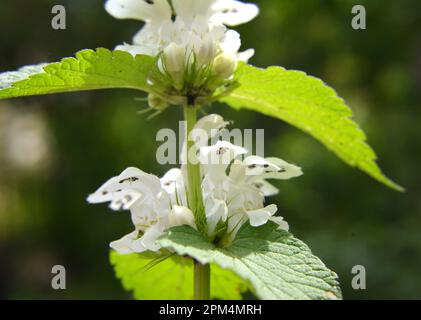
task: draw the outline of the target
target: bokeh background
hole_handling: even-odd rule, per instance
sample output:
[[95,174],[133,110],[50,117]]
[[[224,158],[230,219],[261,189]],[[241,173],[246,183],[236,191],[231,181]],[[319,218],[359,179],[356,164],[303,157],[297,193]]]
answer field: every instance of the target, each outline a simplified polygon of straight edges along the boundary
[[[216,106],[211,110],[234,120],[237,128],[264,128],[266,132],[266,153],[300,164],[306,173],[301,179],[277,184],[282,190],[276,201],[296,236],[304,240],[325,263],[339,274],[346,299],[421,299],[421,182],[419,175],[421,148],[420,104],[421,86],[421,2],[417,0],[386,1],[381,0],[264,0],[258,1],[262,12],[258,19],[239,28],[245,48],[255,47],[256,55],[251,62],[259,66],[278,65],[307,72],[323,79],[338,91],[354,109],[356,118],[366,132],[380,159],[380,164],[387,174],[409,190],[403,194],[389,190],[358,171],[348,167],[317,142],[296,129],[276,120],[245,111],[236,112],[225,106]],[[155,158],[155,134],[161,127],[176,128],[182,113],[176,107],[151,121],[135,113],[146,106],[135,99],[142,93],[118,90],[33,97],[0,102],[0,298],[13,299],[117,299],[130,298],[114,275],[108,260],[108,243],[132,230],[128,214],[110,212],[106,206],[89,206],[84,198],[109,177],[132,165],[162,175],[168,168],[157,165]],[[45,0],[0,0],[0,71],[13,70],[23,65],[56,60],[73,54],[80,49],[100,47],[112,48],[123,41],[129,41],[140,26],[138,22],[115,20],[106,13],[100,0],[49,1]],[[53,291],[50,285],[52,265],[63,264],[67,270],[67,291]],[[367,9],[367,31],[356,31],[351,28],[351,7],[362,3]],[[67,30],[57,31],[51,29],[51,7],[62,3],[67,9]],[[354,291],[351,286],[351,268],[361,264],[367,268],[367,291]]]

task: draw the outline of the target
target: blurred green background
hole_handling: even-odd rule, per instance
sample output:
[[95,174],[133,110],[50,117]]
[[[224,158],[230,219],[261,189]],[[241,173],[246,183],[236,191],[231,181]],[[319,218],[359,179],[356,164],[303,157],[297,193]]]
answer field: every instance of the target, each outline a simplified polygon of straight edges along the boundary
[[[357,120],[368,134],[370,143],[376,150],[384,171],[408,190],[405,194],[399,194],[384,187],[363,174],[346,166],[316,141],[284,123],[246,111],[236,112],[225,106],[215,106],[211,110],[234,120],[237,128],[264,128],[266,133],[266,154],[280,157],[303,166],[306,175],[297,180],[277,184],[282,190],[276,201],[295,235],[305,241],[328,266],[339,274],[345,299],[421,299],[421,181],[418,176],[421,141],[420,109],[421,59],[421,2],[417,0],[388,1],[378,0],[260,0],[261,14],[255,21],[239,28],[245,48],[254,47],[257,54],[250,63],[259,66],[278,65],[307,72],[323,79],[340,93],[354,109]],[[134,99],[143,95],[130,91],[116,90],[34,97],[0,102],[0,298],[12,299],[129,298],[130,294],[124,292],[108,261],[108,243],[132,230],[128,214],[110,212],[106,206],[88,206],[85,197],[108,178],[130,165],[161,175],[168,169],[158,165],[155,159],[155,133],[162,127],[176,128],[182,113],[175,107],[150,122],[135,113],[145,106]],[[49,1],[45,0],[0,0],[0,71],[13,70],[23,65],[55,60],[73,54],[80,49],[100,47],[112,48],[124,41],[128,42],[141,25],[137,21],[117,21],[106,13],[100,0]],[[50,286],[52,265],[63,264],[67,270],[67,291],[53,291]],[[61,3],[67,7],[67,30],[57,31],[51,29],[51,7]],[[351,28],[351,7],[362,3],[367,9],[367,31],[356,31]],[[367,268],[367,291],[354,291],[351,286],[351,268],[361,264]]]

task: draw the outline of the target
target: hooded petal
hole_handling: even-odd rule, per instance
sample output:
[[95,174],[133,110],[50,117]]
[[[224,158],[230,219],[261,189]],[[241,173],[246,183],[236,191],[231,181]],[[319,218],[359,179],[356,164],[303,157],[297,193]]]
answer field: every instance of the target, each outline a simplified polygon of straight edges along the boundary
[[105,8],[109,14],[118,19],[132,19],[139,20],[147,22],[156,22],[169,20],[171,19],[172,11],[170,6],[167,0],[156,0],[152,1],[142,0],[108,0],[105,5]]
[[204,147],[200,148],[199,155],[198,159],[202,166],[202,171],[203,175],[215,183],[221,183],[226,177],[226,171],[228,167],[234,159],[240,155],[247,153],[247,150],[241,147],[236,146],[226,141],[218,141],[215,145],[208,147]]
[[224,165],[228,166],[234,159],[240,155],[243,155],[247,153],[247,150],[241,147],[232,144],[232,143],[225,141],[218,141],[215,145],[207,147],[200,148],[200,154],[199,159],[202,164],[211,165]]
[[[189,138],[194,141],[197,149],[207,146],[210,140],[214,138],[225,128],[229,125],[229,122],[225,121],[222,116],[216,114],[212,114],[204,117],[198,120],[194,128],[190,133]],[[184,141],[181,155],[182,163],[187,163],[187,146],[185,141]]]
[[261,176],[264,179],[269,179],[286,180],[301,176],[303,173],[302,169],[299,167],[289,163],[281,159],[277,158],[266,158],[267,161],[279,167],[281,169],[277,172],[270,172],[266,173]]
[[171,198],[171,204],[184,205],[187,203],[186,198],[186,189],[183,175],[182,170],[178,169],[179,168],[175,168],[168,171],[161,179],[161,183],[162,187],[165,191]]
[[120,188],[128,188],[137,190],[145,194],[150,194],[157,195],[161,190],[161,183],[158,177],[152,174],[148,174],[141,170],[133,167],[129,167],[129,168],[123,171],[118,177]]
[[237,54],[241,46],[241,39],[240,34],[236,31],[232,30],[228,30],[225,35],[225,39],[224,40],[221,44],[221,48],[224,52],[233,56]]
[[114,197],[113,193],[115,193],[118,189],[119,191],[118,177],[113,177],[106,182],[92,194],[88,196],[87,201],[92,204],[94,204],[108,202],[112,201]]
[[148,174],[136,168],[130,167],[122,172],[119,176],[113,177],[106,182],[96,191],[92,194],[88,196],[87,201],[92,204],[97,203],[111,202],[110,207],[114,210],[128,210],[138,201],[142,198],[144,199],[158,195],[161,190],[161,185],[160,181],[156,176]]
[[207,134],[208,138],[208,140],[215,137],[215,136],[219,134],[221,130],[222,130],[228,126],[230,122],[223,120],[225,119],[221,116],[216,114],[212,114],[204,117],[199,120],[198,121],[195,125],[194,130],[202,130]]
[[207,17],[212,13],[211,8],[216,2],[216,0],[172,0],[172,1],[176,14],[184,20],[188,21],[194,19],[195,17],[202,16]]
[[212,17],[212,21],[216,23],[222,23],[228,26],[235,26],[246,23],[254,19],[259,13],[259,8],[253,4],[243,3],[239,1],[233,0],[217,0],[213,6],[214,14]]
[[246,167],[246,175],[251,176],[257,176],[261,175],[265,173],[273,172],[277,172],[281,170],[281,168],[274,163],[269,161],[268,160],[258,156],[248,156],[243,162]]

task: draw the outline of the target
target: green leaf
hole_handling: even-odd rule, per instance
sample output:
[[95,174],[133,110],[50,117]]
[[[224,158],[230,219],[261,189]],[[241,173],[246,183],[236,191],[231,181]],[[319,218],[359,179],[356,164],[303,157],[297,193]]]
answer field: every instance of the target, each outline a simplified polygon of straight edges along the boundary
[[233,271],[244,279],[250,281],[257,296],[263,299],[341,299],[341,293],[336,274],[328,269],[318,258],[313,255],[308,247],[302,242],[296,239],[289,233],[281,230],[273,223],[269,223],[261,227],[257,228],[246,225],[242,227],[233,243],[226,248],[217,248],[194,229],[184,226],[171,229],[166,236],[159,240],[160,245],[173,250],[178,254],[191,256],[203,264],[212,263],[217,264],[221,267]]
[[[117,276],[122,282],[125,289],[129,291],[133,291],[135,298],[141,300],[184,300],[193,299],[193,259],[179,256],[173,256],[162,261],[158,255],[150,253],[125,255],[121,255],[113,251],[109,254],[111,262],[114,267]],[[247,289],[246,283],[234,273],[228,270],[225,270],[216,265],[211,265],[211,290],[213,298],[228,300],[238,300],[242,298],[241,293]]]
[[24,67],[17,71],[13,72],[8,72],[0,74],[0,99],[10,98],[24,96],[47,94],[88,90],[119,88],[127,88],[148,91],[148,85],[147,80],[151,70],[155,70],[155,58],[143,55],[139,55],[134,58],[131,54],[121,51],[110,51],[106,49],[100,48],[95,51],[91,50],[83,50],[77,53],[75,58],[65,58],[58,63],[44,64]]
[[265,70],[244,64],[240,64],[236,75],[239,85],[231,91],[229,95],[222,98],[222,101],[237,109],[244,108],[256,111],[282,120],[304,131],[317,139],[349,165],[357,167],[385,185],[399,191],[404,191],[404,189],[386,177],[376,163],[376,155],[372,149],[366,142],[367,138],[364,133],[352,119],[352,112],[342,99],[338,97],[335,91],[318,79],[307,75],[303,72],[286,70],[280,67],[270,67]]

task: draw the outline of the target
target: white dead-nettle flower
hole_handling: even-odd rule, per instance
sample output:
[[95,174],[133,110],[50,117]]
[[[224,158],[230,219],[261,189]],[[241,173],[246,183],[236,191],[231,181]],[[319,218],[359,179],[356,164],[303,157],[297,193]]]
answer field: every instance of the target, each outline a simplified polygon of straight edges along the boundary
[[213,146],[200,148],[200,160],[202,164],[203,180],[202,186],[208,224],[208,232],[210,236],[215,236],[221,229],[227,234],[228,239],[232,240],[241,226],[248,221],[252,226],[257,227],[265,224],[270,220],[276,223],[283,229],[288,230],[288,225],[281,217],[275,216],[278,207],[273,204],[268,206],[264,206],[265,198],[278,194],[278,189],[266,180],[270,179],[285,180],[303,175],[301,169],[278,158],[264,158],[256,156],[248,156],[242,161],[237,159],[238,156],[246,154],[247,150],[227,142],[220,141]]
[[256,17],[259,11],[257,6],[253,4],[245,4],[239,1],[229,0],[156,0],[152,1],[140,0],[108,0],[106,4],[106,10],[113,16],[120,19],[134,19],[144,21],[146,25],[133,37],[133,43],[121,45],[115,49],[127,51],[133,54],[144,54],[152,56],[160,56],[159,67],[164,74],[168,75],[176,89],[180,90],[187,86],[202,85],[204,81],[213,82],[209,85],[216,85],[220,82],[229,79],[233,74],[239,61],[247,61],[254,55],[254,50],[250,49],[244,52],[239,52],[241,44],[240,36],[235,30],[230,30],[225,26],[235,26],[249,21]]
[[110,208],[115,211],[126,210],[130,210],[132,221],[135,227],[135,230],[121,239],[111,243],[110,247],[123,254],[136,252],[153,251],[159,250],[159,246],[156,245],[155,240],[160,236],[169,228],[180,225],[188,225],[195,227],[193,214],[185,205],[186,203],[185,192],[178,194],[179,190],[184,190],[184,185],[180,170],[176,169],[171,170],[161,179],[153,175],[144,172],[136,168],[128,168],[118,176],[110,179],[98,189],[95,193],[90,195],[87,200],[90,203],[97,203],[110,202]]
[[[196,142],[197,158],[201,166],[203,198],[208,228],[208,235],[213,239],[217,237],[229,242],[234,239],[237,232],[244,223],[257,227],[271,221],[277,223],[281,229],[288,230],[288,225],[282,217],[276,216],[277,205],[265,205],[265,198],[277,194],[278,189],[267,181],[271,179],[286,180],[302,175],[301,169],[278,158],[264,158],[256,156],[246,156],[244,160],[238,159],[247,155],[247,150],[222,140],[211,146],[204,145],[203,139]],[[175,168],[167,172],[162,179],[135,168],[129,168],[120,175],[109,180],[87,199],[90,203],[110,202],[111,210],[130,210],[135,231],[117,241],[111,243],[111,247],[121,253],[128,253],[159,250],[156,240],[173,226],[188,225],[196,229],[193,213],[188,207],[187,177],[185,167],[181,169]],[[220,115],[211,115],[201,119],[194,128],[209,133],[209,139],[228,124]]]

